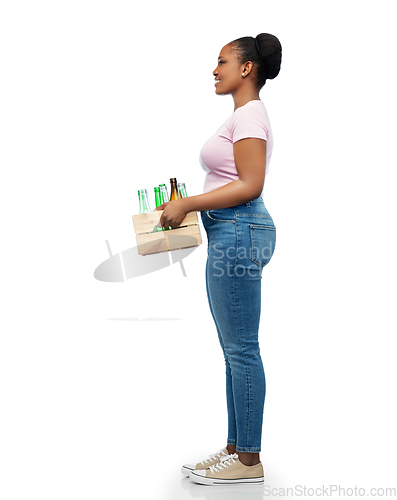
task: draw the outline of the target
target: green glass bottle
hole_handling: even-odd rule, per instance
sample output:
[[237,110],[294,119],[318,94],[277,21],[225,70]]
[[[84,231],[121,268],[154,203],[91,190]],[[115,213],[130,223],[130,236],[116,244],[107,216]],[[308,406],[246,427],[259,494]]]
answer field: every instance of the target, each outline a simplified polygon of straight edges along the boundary
[[[162,204],[160,194],[160,188],[158,187],[154,187],[155,201],[156,208],[160,205]],[[162,231],[162,228],[161,228],[156,225],[154,228],[154,230],[155,232],[160,231]]]
[[148,213],[146,212],[151,212],[151,210],[149,202],[147,189],[141,189],[143,190],[138,190],[139,204],[139,214]]
[[161,184],[159,185],[160,191],[161,204],[169,201],[169,198],[167,189],[166,184]]
[[[165,203],[169,201],[167,189],[165,184],[161,184],[159,185],[160,193],[160,198],[161,204]],[[162,230],[166,230],[171,229],[171,227],[165,228],[163,226]]]
[[160,197],[160,189],[159,187],[155,187],[154,189],[155,199],[156,208],[160,205],[162,204]]
[[178,183],[178,189],[181,198],[184,198],[188,196],[187,193],[185,183]]

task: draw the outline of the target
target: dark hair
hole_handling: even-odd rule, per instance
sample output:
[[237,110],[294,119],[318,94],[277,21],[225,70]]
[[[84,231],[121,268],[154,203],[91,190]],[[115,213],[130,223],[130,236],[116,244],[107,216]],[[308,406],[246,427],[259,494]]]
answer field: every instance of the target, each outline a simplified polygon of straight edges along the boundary
[[[280,70],[281,62],[282,48],[278,38],[271,34],[263,33],[254,38],[249,36],[237,39],[231,42],[232,48],[236,51],[239,62],[243,64],[248,61],[255,63],[256,69],[256,83],[257,87],[262,88],[265,84],[267,79],[272,79],[276,77]],[[258,54],[257,46],[261,53]]]

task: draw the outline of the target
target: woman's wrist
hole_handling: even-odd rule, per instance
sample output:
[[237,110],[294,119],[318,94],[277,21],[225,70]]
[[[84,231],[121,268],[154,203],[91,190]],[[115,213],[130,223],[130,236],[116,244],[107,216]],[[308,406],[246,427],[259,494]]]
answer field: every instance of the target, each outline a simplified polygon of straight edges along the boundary
[[193,205],[191,197],[181,198],[180,200],[182,207],[183,211],[187,213],[198,210],[195,208],[194,209],[194,203]]

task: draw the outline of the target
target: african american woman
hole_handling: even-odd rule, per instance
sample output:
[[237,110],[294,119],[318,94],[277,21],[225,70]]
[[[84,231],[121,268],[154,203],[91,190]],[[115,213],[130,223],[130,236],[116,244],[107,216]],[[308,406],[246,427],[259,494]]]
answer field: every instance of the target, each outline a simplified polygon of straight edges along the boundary
[[234,102],[234,112],[204,145],[200,154],[200,162],[206,174],[203,194],[172,201],[158,207],[163,213],[160,220],[162,226],[178,227],[188,212],[199,210],[208,240],[208,252],[206,268],[206,282],[209,305],[226,363],[226,387],[228,419],[227,447],[194,465],[184,465],[181,471],[197,483],[210,485],[250,483],[264,483],[264,472],[260,457],[264,402],[266,385],[258,338],[261,303],[261,285],[262,271],[273,255],[276,239],[276,228],[263,200],[263,187],[273,148],[273,137],[267,111],[258,94],[268,78],[275,78],[279,73],[281,62],[281,44],[274,35],[262,33],[256,37],[244,37],[226,44],[220,52],[214,74],[216,95],[232,95]]

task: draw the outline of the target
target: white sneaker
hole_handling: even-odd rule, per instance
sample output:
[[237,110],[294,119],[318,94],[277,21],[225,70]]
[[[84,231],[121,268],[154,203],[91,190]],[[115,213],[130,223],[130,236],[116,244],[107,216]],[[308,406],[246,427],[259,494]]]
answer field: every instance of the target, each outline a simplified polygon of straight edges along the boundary
[[211,485],[240,484],[245,483],[256,484],[264,482],[264,474],[263,467],[261,462],[253,466],[246,466],[240,462],[237,454],[235,454],[222,457],[219,463],[210,466],[209,469],[203,470],[194,470],[190,472],[190,478],[198,484]]
[[196,470],[204,470],[211,466],[211,465],[215,465],[220,462],[221,458],[229,455],[228,449],[224,448],[218,452],[209,456],[209,457],[202,461],[194,465],[192,464],[186,464],[182,466],[181,471],[183,475],[189,476],[191,471]]

